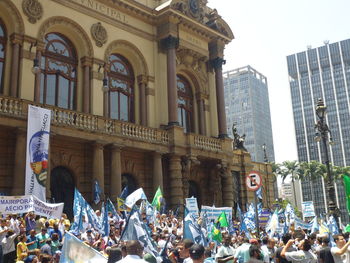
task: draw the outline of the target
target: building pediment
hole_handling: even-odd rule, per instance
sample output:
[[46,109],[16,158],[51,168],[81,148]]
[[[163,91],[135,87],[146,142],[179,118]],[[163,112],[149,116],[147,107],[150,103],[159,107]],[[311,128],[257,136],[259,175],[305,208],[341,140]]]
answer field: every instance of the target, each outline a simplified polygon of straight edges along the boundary
[[171,10],[176,12],[174,13],[180,13],[184,17],[188,18],[188,21],[182,20],[182,23],[190,25],[192,20],[198,27],[198,23],[203,25],[205,29],[210,29],[218,33],[226,38],[226,42],[232,40],[234,37],[232,31],[228,25],[221,17],[218,13],[216,9],[212,9],[207,6],[207,0],[169,0],[159,5],[155,10],[162,14],[166,10]]

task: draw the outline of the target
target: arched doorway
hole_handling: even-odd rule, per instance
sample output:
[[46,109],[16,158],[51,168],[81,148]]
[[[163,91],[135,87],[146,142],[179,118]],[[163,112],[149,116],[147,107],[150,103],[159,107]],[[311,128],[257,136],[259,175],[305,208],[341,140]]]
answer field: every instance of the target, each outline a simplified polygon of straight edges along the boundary
[[52,198],[55,203],[59,203],[64,202],[64,207],[63,212],[67,214],[68,218],[72,219],[74,215],[73,212],[73,207],[74,195],[75,183],[74,178],[71,172],[66,168],[62,166],[58,166],[51,170],[51,178],[50,187]]
[[201,200],[200,191],[198,186],[196,182],[190,180],[188,183],[189,183],[189,186],[188,197],[193,197],[197,198],[197,203],[200,209],[201,204]]
[[127,185],[128,187],[128,194],[130,194],[137,189],[137,185],[135,180],[133,176],[130,174],[124,173],[126,174],[122,174],[122,189],[124,189]]

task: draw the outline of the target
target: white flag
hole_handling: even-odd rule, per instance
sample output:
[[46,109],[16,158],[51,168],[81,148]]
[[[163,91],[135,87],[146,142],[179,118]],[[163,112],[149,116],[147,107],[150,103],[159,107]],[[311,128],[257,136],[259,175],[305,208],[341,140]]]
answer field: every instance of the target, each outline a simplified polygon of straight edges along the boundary
[[135,203],[139,200],[141,199],[143,200],[147,200],[147,198],[142,188],[140,188],[136,190],[128,196],[127,197],[125,201],[125,205],[131,208],[132,208]]
[[25,195],[33,195],[46,203],[46,182],[48,170],[48,161],[49,143],[50,129],[51,111],[49,110],[29,105],[28,110],[27,138],[26,159]]

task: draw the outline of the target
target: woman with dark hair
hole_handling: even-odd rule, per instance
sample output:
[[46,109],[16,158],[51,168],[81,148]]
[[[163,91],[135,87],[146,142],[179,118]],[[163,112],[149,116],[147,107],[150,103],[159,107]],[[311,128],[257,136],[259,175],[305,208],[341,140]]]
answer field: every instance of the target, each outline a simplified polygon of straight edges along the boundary
[[113,247],[108,249],[108,259],[107,263],[114,263],[122,259],[122,253],[121,249],[116,247]]
[[317,263],[317,257],[314,253],[310,252],[311,248],[311,244],[310,240],[306,239],[301,240],[298,246],[299,251],[287,252],[290,247],[294,244],[294,240],[292,239],[288,241],[286,245],[283,249],[280,255],[293,263]]

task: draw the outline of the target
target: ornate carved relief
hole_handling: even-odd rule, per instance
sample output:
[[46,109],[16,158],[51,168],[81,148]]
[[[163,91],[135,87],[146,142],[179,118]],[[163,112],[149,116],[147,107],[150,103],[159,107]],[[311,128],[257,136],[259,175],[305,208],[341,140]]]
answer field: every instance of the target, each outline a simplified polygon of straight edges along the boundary
[[22,8],[24,13],[28,18],[29,22],[34,24],[35,22],[36,24],[37,20],[41,19],[41,18],[43,14],[43,8],[40,2],[37,1],[39,0],[23,0],[22,4]]
[[207,2],[207,0],[180,0],[176,1],[173,1],[172,5],[171,6],[172,8],[179,11],[184,14],[193,18],[202,23],[204,22],[205,14],[205,9]]
[[108,36],[107,35],[107,30],[102,26],[100,22],[96,23],[91,26],[91,33],[92,37],[95,41],[97,46],[100,47],[102,47],[107,41]]
[[204,94],[209,95],[208,77],[207,68],[207,57],[204,56],[192,50],[186,49],[180,49],[177,53],[177,60],[176,58],[177,65],[182,65],[189,69],[194,71],[196,76],[198,79],[200,87],[200,91]]
[[197,175],[198,171],[200,167],[200,161],[194,156],[188,155],[190,156],[183,156],[181,160],[182,172],[183,190],[185,198],[186,197],[188,197],[189,189],[189,180],[194,179]]
[[72,30],[78,35],[80,42],[83,46],[87,54],[81,54],[91,57],[93,57],[93,47],[90,40],[89,36],[87,34],[80,25],[73,21],[67,18],[63,17],[51,17],[42,24],[39,30],[38,35],[38,39],[42,40],[44,37],[49,31],[49,29],[55,25],[61,25],[71,30]]
[[216,9],[214,9],[208,14],[207,15],[208,21],[206,22],[207,26],[219,32],[228,37],[233,37],[231,30],[228,27],[227,29],[227,24],[223,21],[221,17],[218,13]]

